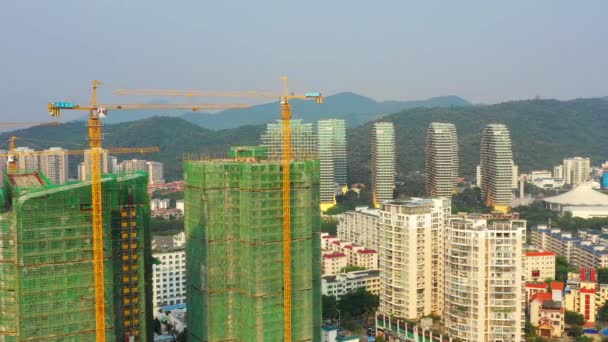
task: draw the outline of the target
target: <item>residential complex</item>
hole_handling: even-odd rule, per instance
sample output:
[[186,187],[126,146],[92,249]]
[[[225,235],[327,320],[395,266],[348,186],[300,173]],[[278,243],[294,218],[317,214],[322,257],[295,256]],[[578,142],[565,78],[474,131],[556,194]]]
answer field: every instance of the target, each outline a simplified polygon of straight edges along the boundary
[[380,295],[380,270],[363,270],[344,273],[340,273],[333,275],[326,275],[322,277],[322,294],[328,296],[334,296],[337,300],[343,295],[348,293],[358,291],[356,290],[362,288],[375,295]]
[[[291,119],[291,126],[292,154],[292,159],[297,160],[309,159],[317,157],[317,146],[312,123],[303,123],[303,121],[298,119]],[[280,159],[282,155],[282,121],[278,120],[274,123],[267,123],[266,130],[261,136],[261,145],[267,147],[268,153],[268,159],[275,160]]]
[[58,147],[52,147],[44,151],[40,156],[40,171],[44,174],[55,184],[64,184],[68,178],[68,158],[67,151]]
[[456,128],[454,124],[448,123],[433,122],[429,126],[427,131],[426,146],[426,195],[432,197],[451,197],[456,190],[459,167],[459,161],[458,144]]
[[563,161],[563,177],[565,180],[565,184],[576,186],[591,179],[591,162],[589,158],[574,157],[572,158],[565,158]]
[[158,262],[152,266],[153,277],[152,275],[152,286],[153,304],[155,311],[160,307],[168,305],[181,304],[186,302],[186,259],[184,243],[175,243],[175,238],[173,244],[164,248],[158,248],[152,251],[152,256]]
[[556,253],[549,251],[539,251],[535,252],[526,252],[524,255],[524,281],[544,281],[547,279],[555,279]]
[[601,233],[588,230],[579,230],[579,235],[578,237],[571,233],[567,232],[563,232],[558,228],[550,228],[545,225],[538,225],[540,226],[531,227],[530,232],[532,245],[539,249],[551,251],[555,253],[566,257],[569,263],[577,267],[594,268],[603,268],[608,267],[608,229],[602,228]]
[[39,160],[38,156],[33,149],[26,147],[17,147],[15,150],[15,156],[17,159],[17,168],[21,170],[39,170]]
[[396,163],[395,140],[395,133],[393,123],[389,122],[374,123],[372,134],[371,172],[372,178],[371,180],[373,201],[375,207],[379,208],[384,201],[393,199],[393,193],[395,186]]
[[364,207],[358,207],[353,211],[348,211],[340,216],[337,227],[337,235],[340,240],[349,241],[375,250],[379,250],[379,239],[378,239],[380,223],[380,210]]
[[152,185],[161,184],[165,182],[164,177],[164,167],[163,163],[159,162],[151,161],[146,161],[146,169],[148,174],[149,180],[149,184]]
[[457,338],[463,341],[523,341],[523,332],[524,318],[522,289],[523,265],[522,250],[525,239],[526,221],[515,220],[511,221],[497,221],[490,225],[482,219],[453,218],[449,222],[445,235],[445,292],[443,317],[447,333],[453,338]]
[[[91,153],[90,149],[86,149],[84,153],[84,161],[78,165],[78,179],[82,181],[86,180],[90,180],[91,166]],[[108,162],[108,151],[102,148],[100,157],[101,163],[101,173],[109,173]]]
[[380,303],[378,311],[380,314],[389,315],[410,319],[420,318],[433,313],[441,315],[442,309],[443,279],[443,235],[445,220],[450,212],[450,199],[425,199],[415,198],[410,200],[385,201],[382,206],[379,236],[380,252],[379,256],[381,280]]
[[[328,262],[337,263],[342,256],[345,259],[346,265],[361,267],[367,269],[378,269],[378,253],[376,250],[367,248],[347,241],[342,241],[336,237],[332,236],[327,233],[321,233],[321,245],[323,257],[323,263],[325,264],[327,258],[337,259],[339,260],[327,260]],[[330,274],[337,273],[340,269],[332,273],[323,272],[323,274]]]
[[[265,147],[232,147],[229,159],[185,160],[185,219],[187,266],[188,341],[217,341],[221,340],[258,341],[280,341],[284,335],[283,229],[282,176],[280,161],[267,159]],[[291,263],[292,281],[291,288],[292,336],[293,341],[319,341],[321,328],[321,285],[319,185],[319,160],[296,160],[291,162]]]
[[[508,212],[510,209],[514,184],[513,170],[514,168],[511,146],[511,141],[508,128],[502,124],[491,124],[484,127],[482,133],[480,159],[481,189],[486,206],[492,207],[496,210],[504,212]],[[515,187],[517,187],[517,181],[515,181]]]
[[[6,176],[3,192],[8,209],[3,206],[0,221],[0,336],[3,341],[95,341],[95,294],[92,244],[91,201],[91,185],[83,182],[66,185],[53,185],[41,172],[19,170]],[[149,207],[145,173],[122,177],[108,174],[102,178],[103,202],[103,235],[104,247],[106,335],[108,340],[124,341],[132,337],[134,341],[149,341],[152,337],[151,269],[150,264]]]
[[555,178],[559,178],[564,179],[564,170],[563,165],[558,165],[553,167],[553,177]]
[[345,120],[339,119],[328,119],[317,121],[317,151],[320,162],[320,193],[321,209],[325,210],[335,204],[335,195],[341,192],[341,188],[347,185],[347,164],[346,141],[346,129]]
[[120,172],[125,173],[130,173],[138,171],[143,171],[147,170],[146,161],[147,160],[136,159],[132,159],[130,160],[125,160],[119,163],[118,166]]

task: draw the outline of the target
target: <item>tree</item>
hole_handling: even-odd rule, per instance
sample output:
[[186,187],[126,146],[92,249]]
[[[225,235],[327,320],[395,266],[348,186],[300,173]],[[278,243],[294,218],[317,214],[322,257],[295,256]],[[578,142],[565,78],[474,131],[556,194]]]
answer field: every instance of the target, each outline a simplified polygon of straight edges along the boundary
[[465,188],[461,193],[457,194],[452,197],[452,212],[456,213],[459,212],[466,212],[473,213],[471,212],[487,213],[490,209],[485,206],[482,200],[481,196],[481,192],[480,188],[474,187],[476,188]]
[[580,340],[579,339],[583,334],[584,333],[582,327],[579,325],[575,325],[568,330],[568,335],[572,337],[576,340]]
[[357,271],[365,270],[367,268],[360,266],[348,265],[340,270],[341,273],[346,273],[350,272]]
[[322,222],[321,223],[321,231],[325,233],[329,233],[330,235],[335,236],[337,235],[337,222],[335,219],[331,218],[323,218]]
[[598,321],[604,321],[604,322],[608,321],[608,301],[607,301],[598,309],[597,320]]
[[580,314],[576,312],[570,311],[566,311],[565,314],[565,323],[571,325],[575,325],[580,326],[584,325],[586,321],[583,315]]
[[371,294],[371,293],[363,288],[358,288],[356,291],[348,293],[342,296],[341,297],[337,304],[338,308],[343,315],[349,313],[352,317],[359,318],[365,314],[376,310],[379,304],[379,296]]
[[386,342],[385,338],[382,336],[376,336],[375,342]]
[[153,321],[153,332],[156,334],[160,335],[161,333],[161,324],[157,317]]
[[324,319],[328,319],[333,318],[336,316],[337,306],[337,302],[335,297],[334,296],[330,296],[322,295],[322,316]]
[[556,256],[556,280],[560,281],[565,283],[567,281],[568,273],[571,272],[576,272],[577,269],[573,266],[568,263],[566,257],[561,255],[557,255],[559,256]]
[[597,271],[597,277],[598,283],[603,284],[608,284],[608,268],[599,268],[595,271]]

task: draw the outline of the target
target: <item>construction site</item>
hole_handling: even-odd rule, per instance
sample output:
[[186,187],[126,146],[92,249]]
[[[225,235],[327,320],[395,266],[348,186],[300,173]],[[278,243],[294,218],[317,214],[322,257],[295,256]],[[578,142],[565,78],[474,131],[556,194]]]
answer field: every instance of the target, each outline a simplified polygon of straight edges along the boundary
[[[188,341],[320,341],[321,311],[320,231],[319,194],[319,160],[296,160],[290,162],[290,239],[290,262],[285,260],[283,240],[283,198],[282,165],[280,160],[266,159],[267,150],[263,147],[236,147],[231,149],[228,159],[186,160],[184,164],[185,178],[187,276],[189,280],[187,292],[188,310]],[[285,266],[290,269],[290,303],[284,306],[284,280]],[[290,328],[291,339],[284,340],[286,326]],[[291,316],[290,324],[284,324],[287,316]]]
[[[96,320],[92,230],[91,182],[72,182],[56,186],[40,172],[31,170],[12,170],[5,177],[3,190],[0,195],[3,204],[0,216],[0,341],[96,341]],[[151,317],[150,289],[144,285],[150,282],[151,268],[144,261],[150,259],[149,204],[146,190],[147,178],[145,172],[121,176],[109,174],[102,176],[101,183],[103,194],[103,248],[106,335],[111,341],[123,341],[131,335],[136,340],[147,341],[152,334],[149,325]]]

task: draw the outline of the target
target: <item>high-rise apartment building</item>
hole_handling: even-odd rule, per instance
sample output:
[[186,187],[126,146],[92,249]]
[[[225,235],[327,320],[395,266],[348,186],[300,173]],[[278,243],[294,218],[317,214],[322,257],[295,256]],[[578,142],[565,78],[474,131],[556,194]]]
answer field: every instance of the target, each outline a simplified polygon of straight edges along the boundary
[[[185,219],[187,266],[188,341],[281,341],[284,337],[283,229],[282,173],[280,160],[267,160],[265,147],[240,147],[231,149],[230,159],[194,161],[185,161]],[[291,289],[292,341],[319,341],[321,329],[320,213],[319,204],[319,161],[310,159],[291,161],[291,260],[292,284]]]
[[[91,179],[91,154],[90,149],[86,149],[84,153],[84,161],[78,165],[78,179],[82,181]],[[101,169],[102,173],[109,173],[108,160],[108,154],[107,150],[103,149],[102,148],[100,157],[101,161]]]
[[477,165],[476,168],[476,186],[480,188],[481,188],[482,184],[482,178],[481,169],[481,165]]
[[52,147],[44,151],[40,156],[40,170],[55,184],[64,184],[68,178],[68,155],[66,150],[58,147]]
[[445,234],[444,307],[443,317],[446,330],[450,337],[472,342],[499,341],[522,341],[524,324],[523,267],[522,251],[525,240],[526,222],[522,220],[498,221],[490,225],[484,220],[476,219],[454,218],[449,221]]
[[108,171],[111,173],[119,173],[118,158],[115,156],[108,156]]
[[363,207],[358,207],[353,211],[346,211],[339,219],[337,227],[337,235],[340,240],[347,241],[378,251],[379,249],[379,239],[378,241],[380,222],[380,210]]
[[563,161],[563,175],[565,180],[565,184],[567,184],[575,186],[591,179],[591,163],[590,158],[574,157],[572,158],[565,158]]
[[346,129],[345,121],[341,119],[328,119],[326,120],[319,120],[317,124],[317,150],[320,162],[320,191],[321,209],[325,210],[335,204],[335,195],[339,192],[342,187],[347,185],[347,178]]
[[512,189],[516,189],[518,188],[519,178],[519,169],[518,165],[515,164],[513,160],[511,161],[512,167],[512,181],[511,183]]
[[559,178],[563,179],[564,177],[563,165],[556,165],[558,166],[554,166],[553,171],[553,178]]
[[[317,158],[317,147],[312,123],[303,123],[303,121],[298,119],[291,119],[292,157],[295,160]],[[268,123],[265,131],[261,136],[262,145],[267,147],[268,151],[268,159],[280,159],[282,155],[282,120],[278,120],[274,123]]]
[[146,160],[132,159],[130,160],[125,160],[119,163],[119,166],[120,172],[125,173],[132,173],[138,171],[147,171]]
[[34,150],[30,148],[26,147],[17,147],[15,150],[15,156],[17,160],[17,168],[21,170],[39,170],[39,160],[38,156]]
[[511,202],[513,194],[513,160],[509,130],[504,124],[488,124],[482,131],[480,158],[481,184],[481,190],[486,206],[492,207],[496,210],[506,212],[510,211]]
[[156,312],[156,309],[166,305],[170,305],[186,303],[186,260],[185,249],[183,245],[179,246],[173,246],[166,248],[161,248],[152,251],[152,256],[160,263],[152,266],[153,270],[152,285],[153,305]]
[[427,131],[426,146],[426,192],[427,196],[436,197],[451,197],[456,189],[458,176],[459,164],[457,132],[454,124],[448,123],[433,122],[429,126]]
[[[96,340],[95,293],[92,240],[91,205],[91,185],[86,183],[63,185],[50,185],[50,180],[38,172],[21,171],[7,176],[4,189],[9,210],[1,205],[0,223],[0,341],[77,341],[92,342]],[[102,181],[103,197],[103,238],[104,248],[106,335],[108,341],[148,341],[152,339],[152,307],[151,302],[150,231],[148,225],[150,215],[147,191],[147,177],[143,174],[136,174],[126,177],[104,175]]]
[[393,194],[395,186],[396,163],[395,138],[395,133],[393,123],[389,122],[380,122],[374,124],[372,134],[372,155],[371,167],[372,181],[371,179],[373,201],[375,207],[379,208],[384,201],[393,199]]
[[164,167],[163,163],[154,161],[147,161],[146,164],[149,180],[149,184],[151,185],[164,183]]
[[446,198],[423,199],[414,198],[406,201],[402,200],[388,201],[384,202],[380,214],[381,218],[379,235],[380,253],[379,258],[381,277],[381,284],[379,313],[386,315],[391,315],[407,319],[417,319],[433,313],[441,315],[443,304],[443,235],[445,222],[450,212],[450,199]]

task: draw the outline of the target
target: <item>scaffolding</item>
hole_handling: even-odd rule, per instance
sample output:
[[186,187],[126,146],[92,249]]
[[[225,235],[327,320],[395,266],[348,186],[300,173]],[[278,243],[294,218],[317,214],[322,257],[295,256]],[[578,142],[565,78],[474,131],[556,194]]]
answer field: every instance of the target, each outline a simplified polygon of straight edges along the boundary
[[[74,182],[63,185],[55,185],[38,172],[19,171],[5,177],[4,193],[8,210],[0,216],[0,341],[95,341],[95,309],[91,215],[91,182]],[[105,174],[102,179],[105,265],[106,309],[106,333],[113,340],[122,341],[132,333],[136,340],[146,341],[151,332],[146,324],[146,317],[151,317],[151,301],[133,300],[150,289],[144,287],[144,281],[129,283],[128,292],[120,284],[126,267],[134,279],[151,279],[151,266],[143,264],[150,252],[149,219],[149,200],[146,192],[147,176],[142,173],[121,177]],[[124,231],[122,225],[126,211],[129,229],[128,236],[123,238]],[[123,250],[125,241],[135,248]],[[130,322],[138,325],[125,325],[130,316]],[[35,185],[35,177],[42,181]]]
[[[185,198],[186,210],[186,243],[188,290],[188,341],[281,341],[284,335],[283,325],[282,184],[281,161],[268,161],[263,158],[264,151],[259,148],[237,148],[229,154],[235,159],[211,160],[187,160],[184,166],[186,178]],[[293,161],[291,167],[292,193],[291,232],[292,248],[292,341],[319,341],[321,317],[319,182],[319,164],[317,160]]]

